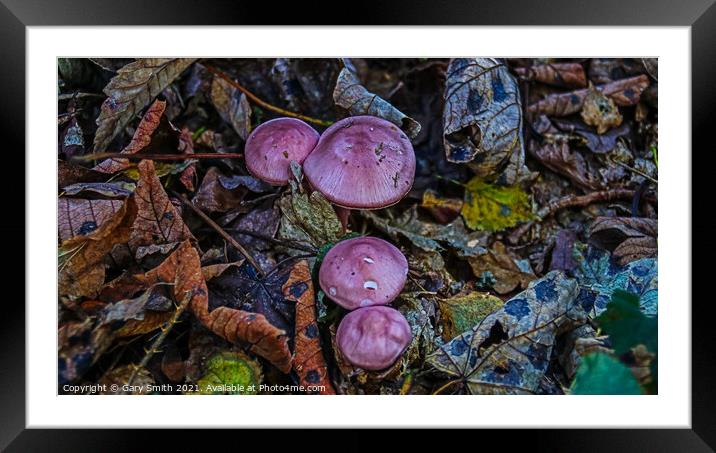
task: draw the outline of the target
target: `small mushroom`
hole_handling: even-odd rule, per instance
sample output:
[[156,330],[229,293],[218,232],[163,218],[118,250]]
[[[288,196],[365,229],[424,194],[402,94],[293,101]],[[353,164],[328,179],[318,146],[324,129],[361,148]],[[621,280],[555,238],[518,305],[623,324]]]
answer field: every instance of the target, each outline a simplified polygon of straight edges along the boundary
[[286,185],[291,177],[290,162],[295,161],[301,165],[315,147],[319,139],[319,133],[303,121],[293,118],[277,118],[261,124],[251,133],[245,144],[245,160],[248,171],[254,176],[273,185]]
[[319,284],[329,298],[341,306],[349,310],[374,305],[384,305],[393,301],[405,285],[408,271],[408,262],[400,250],[385,240],[373,237],[356,237],[338,243],[326,253],[319,271]]
[[392,365],[405,350],[412,340],[411,328],[404,316],[398,311],[390,307],[380,306],[373,306],[356,310],[349,313],[342,319],[336,334],[336,343],[343,357],[352,365],[367,370],[382,370]]
[[414,179],[416,164],[415,154],[410,140],[398,127],[383,119],[371,116],[355,116],[346,118],[335,123],[324,132],[314,150],[306,159],[303,166],[305,176],[313,188],[321,193],[334,204],[347,209],[379,209],[397,203],[411,190]]

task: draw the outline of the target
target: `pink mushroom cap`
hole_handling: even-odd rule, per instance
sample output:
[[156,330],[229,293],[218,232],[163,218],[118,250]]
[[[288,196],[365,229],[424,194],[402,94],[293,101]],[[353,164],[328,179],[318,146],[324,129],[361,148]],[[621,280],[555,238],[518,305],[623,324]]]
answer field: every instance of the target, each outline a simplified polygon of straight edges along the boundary
[[304,174],[314,189],[321,193],[334,204],[351,209],[379,209],[398,203],[410,190],[414,180],[416,163],[414,151],[410,140],[398,127],[383,119],[371,116],[356,116],[346,118],[335,123],[324,132],[314,150],[303,163]]
[[382,370],[392,365],[405,350],[412,340],[411,328],[405,317],[398,311],[390,307],[380,306],[374,306],[359,309],[348,313],[342,320],[338,328],[336,336],[336,343],[343,357],[352,365],[367,370]]
[[394,300],[403,288],[406,282],[408,267],[407,260],[400,250],[385,240],[373,237],[356,237],[338,243],[326,253],[319,271],[319,284],[329,298],[344,308],[351,310],[361,307],[387,304]]
[[277,118],[261,124],[252,132],[246,142],[244,152],[247,169],[254,176],[273,185],[286,185],[291,177],[290,161],[295,161],[301,164],[316,146],[320,136],[318,132],[303,121],[293,118]]

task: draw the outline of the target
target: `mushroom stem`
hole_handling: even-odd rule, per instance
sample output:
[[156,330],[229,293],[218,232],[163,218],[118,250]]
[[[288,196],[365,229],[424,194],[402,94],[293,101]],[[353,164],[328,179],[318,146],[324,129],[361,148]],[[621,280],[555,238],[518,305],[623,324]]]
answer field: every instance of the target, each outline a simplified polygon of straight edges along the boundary
[[341,207],[334,204],[334,209],[342,225],[344,234],[348,229],[348,225],[350,214],[351,209]]

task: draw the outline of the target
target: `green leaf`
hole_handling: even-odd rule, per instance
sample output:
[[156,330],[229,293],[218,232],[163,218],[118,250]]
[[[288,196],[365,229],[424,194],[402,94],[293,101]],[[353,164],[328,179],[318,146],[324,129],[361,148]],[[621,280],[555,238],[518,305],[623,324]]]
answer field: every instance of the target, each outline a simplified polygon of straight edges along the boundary
[[641,388],[629,368],[614,358],[604,353],[595,353],[584,356],[571,387],[570,393],[576,395],[637,395],[642,394]]
[[639,299],[637,295],[619,289],[615,289],[606,311],[596,318],[599,325],[605,333],[609,335],[611,343],[617,355],[630,351],[632,347],[642,344],[652,353],[657,353],[658,341],[658,326],[657,317],[646,317],[640,309]]
[[457,295],[447,299],[438,300],[442,322],[444,327],[443,338],[448,341],[470,329],[481,321],[488,315],[503,306],[504,302],[500,299],[487,293],[473,291],[467,294]]
[[466,184],[465,199],[461,213],[468,227],[472,229],[486,230],[491,232],[500,231],[516,225],[521,222],[531,220],[533,216],[530,207],[529,196],[517,186],[512,187],[491,185],[485,182],[479,177],[475,177]]
[[203,377],[198,380],[199,394],[257,394],[261,378],[261,369],[258,363],[241,352],[221,352],[212,356],[207,363],[207,370]]

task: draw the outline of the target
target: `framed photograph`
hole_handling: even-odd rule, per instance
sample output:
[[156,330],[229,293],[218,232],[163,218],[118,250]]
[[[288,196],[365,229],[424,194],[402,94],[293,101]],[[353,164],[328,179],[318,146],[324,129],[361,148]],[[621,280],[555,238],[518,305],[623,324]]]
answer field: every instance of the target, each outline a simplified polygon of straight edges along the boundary
[[[559,451],[601,451],[608,449],[712,451],[716,443],[711,314],[707,297],[694,297],[692,283],[708,284],[707,264],[692,263],[692,205],[707,213],[710,176],[692,176],[692,149],[713,147],[705,128],[713,110],[715,8],[710,0],[677,6],[630,1],[599,4],[551,3],[549,11],[531,3],[405,5],[376,19],[367,4],[356,8],[346,26],[247,25],[244,17],[271,17],[269,24],[289,23],[294,12],[250,4],[152,2],[112,4],[3,1],[0,14],[4,66],[0,80],[6,161],[6,241],[25,248],[7,256],[10,288],[24,276],[24,294],[8,298],[2,317],[2,446],[10,451],[126,449],[125,431],[105,428],[183,428],[171,436],[180,443],[190,428],[518,428],[515,445]],[[695,248],[710,254],[708,235]]]

